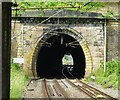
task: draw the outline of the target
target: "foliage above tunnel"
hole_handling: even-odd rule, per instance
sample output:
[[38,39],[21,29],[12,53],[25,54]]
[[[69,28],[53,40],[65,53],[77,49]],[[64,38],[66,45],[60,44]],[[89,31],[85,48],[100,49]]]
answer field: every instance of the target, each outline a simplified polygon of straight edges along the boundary
[[22,8],[30,8],[37,7],[43,9],[45,8],[48,9],[46,8],[51,9],[58,9],[65,8],[63,9],[67,8],[76,10],[87,11],[91,9],[98,9],[99,7],[103,7],[105,4],[101,2],[86,2],[88,3],[84,2],[66,2],[68,3],[64,2],[36,2],[38,3],[34,2],[22,2],[18,3],[19,7]]
[[[48,11],[48,9],[51,10],[57,10],[61,9],[64,10],[73,10],[83,12],[96,12],[101,13],[105,16],[109,16],[113,15],[114,16],[118,16],[118,6],[119,2],[110,2],[112,3],[108,2],[110,3],[106,2],[90,2],[92,1],[86,2],[53,2],[55,1],[47,2],[42,2],[38,1],[40,2],[17,2],[18,6],[17,8],[19,9],[18,12],[19,13],[17,14],[22,13],[27,10],[36,10],[43,11],[47,9]],[[16,11],[12,12],[15,13],[15,12]]]

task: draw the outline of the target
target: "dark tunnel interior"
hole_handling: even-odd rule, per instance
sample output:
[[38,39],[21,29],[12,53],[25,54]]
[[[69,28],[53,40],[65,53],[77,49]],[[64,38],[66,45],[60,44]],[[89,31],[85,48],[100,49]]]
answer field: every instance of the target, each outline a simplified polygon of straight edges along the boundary
[[[46,43],[50,43],[50,46],[46,45],[48,44],[43,44],[40,49],[38,55],[37,59],[37,63],[36,68],[37,76],[43,78],[79,78],[79,79],[84,77],[85,73],[85,56],[83,51],[81,47],[78,42],[74,45],[73,42],[74,42],[77,40],[72,37],[66,34],[61,34],[59,35],[54,35],[47,39],[46,42]],[[62,63],[62,59],[65,54],[69,54],[68,53],[72,55],[73,59],[74,65],[63,65]],[[72,70],[69,69],[72,67]]]

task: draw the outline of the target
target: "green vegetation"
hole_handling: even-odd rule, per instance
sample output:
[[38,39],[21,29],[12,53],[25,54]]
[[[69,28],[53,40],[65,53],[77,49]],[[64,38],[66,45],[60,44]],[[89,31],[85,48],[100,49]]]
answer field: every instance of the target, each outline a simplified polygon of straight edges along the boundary
[[21,96],[22,96],[26,86],[29,80],[29,77],[22,71],[22,67],[20,65],[11,63],[11,71],[10,86],[10,98],[21,98]]
[[[55,9],[53,10],[57,9],[55,10],[59,9],[63,9],[76,10],[80,11],[84,12],[82,11],[86,12],[92,10],[98,10],[100,8],[105,6],[106,5],[102,2],[53,2],[54,0],[50,2],[39,2],[41,1],[37,2],[17,2],[18,6],[18,8],[26,8],[24,9],[29,8],[39,8],[35,10],[38,10],[43,11],[47,9],[50,9],[52,10]],[[20,14],[21,14],[26,10],[18,10],[17,13]],[[11,12],[14,14],[16,13],[16,11]]]
[[59,10],[61,6],[62,7],[67,8],[65,7],[70,7],[75,9],[78,8],[78,10],[88,10],[93,8],[98,9],[99,7],[103,7],[104,5],[104,3],[102,2],[18,2],[19,8],[37,8],[35,7],[43,8],[48,8],[49,9],[51,7],[55,7],[52,9],[56,9],[56,7],[60,7],[58,8]]
[[[60,1],[56,2],[56,0],[50,0],[50,3],[49,0],[47,1],[49,2],[43,2],[40,0],[37,1],[39,2],[35,1],[37,2],[30,2],[30,0],[26,0],[26,2],[17,2],[18,6],[17,8],[23,8],[20,10],[12,10],[12,14],[16,16],[17,14],[18,16],[22,14],[30,8],[37,8],[35,9],[29,9],[30,10],[28,11],[35,10],[40,11],[40,16],[42,11],[44,14],[44,10],[48,9],[53,10],[61,9],[76,10],[82,12],[95,12],[102,13],[103,15],[103,17],[108,18],[118,17],[120,16],[117,11],[118,11],[118,7],[117,7],[119,4],[119,2],[108,2],[110,3],[106,2],[58,2]],[[15,1],[12,2],[15,3]]]
[[[120,75],[120,68],[119,70],[120,65],[120,61],[116,60],[112,60],[114,61],[108,61],[106,64],[106,72],[104,72],[104,65],[102,64],[99,69],[95,71],[92,75],[93,76],[95,76],[95,80],[94,80],[96,83],[101,85],[105,88],[107,88],[120,89],[120,85],[119,81]],[[93,81],[93,78],[92,80],[89,76],[87,79],[87,81]]]

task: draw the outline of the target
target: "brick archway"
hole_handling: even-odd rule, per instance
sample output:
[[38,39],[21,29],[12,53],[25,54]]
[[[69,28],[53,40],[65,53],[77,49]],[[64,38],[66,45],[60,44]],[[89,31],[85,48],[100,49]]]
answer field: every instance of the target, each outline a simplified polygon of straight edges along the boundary
[[[53,36],[59,35],[59,34],[63,33],[68,35],[72,37],[77,40],[77,41],[82,48],[83,52],[84,52],[86,65],[85,72],[85,76],[89,75],[92,71],[93,64],[92,59],[92,57],[88,46],[86,41],[82,35],[80,34],[82,33],[80,33],[75,30],[71,28],[67,28],[61,27],[62,28],[58,28],[52,29],[49,31],[45,33],[43,33],[37,42],[35,47],[33,51],[32,50],[33,54],[32,52],[31,57],[30,64],[31,62],[31,68],[30,68],[33,74],[33,76],[37,77],[36,67],[37,59],[38,54],[40,49],[42,45],[41,44],[43,43],[43,39],[45,41],[49,38]],[[77,45],[74,43],[72,43],[72,45]]]

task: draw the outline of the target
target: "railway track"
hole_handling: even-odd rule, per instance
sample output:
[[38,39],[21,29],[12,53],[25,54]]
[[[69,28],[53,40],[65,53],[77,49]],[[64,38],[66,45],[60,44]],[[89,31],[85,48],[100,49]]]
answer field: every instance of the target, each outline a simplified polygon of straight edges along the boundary
[[22,99],[35,98],[46,98],[48,100],[55,98],[63,98],[69,100],[73,99],[74,98],[79,99],[79,100],[83,98],[97,100],[101,99],[104,100],[118,100],[102,92],[95,88],[94,88],[91,86],[85,83],[84,82],[77,79],[71,79],[73,80],[67,79],[32,79],[28,84],[25,91]]

